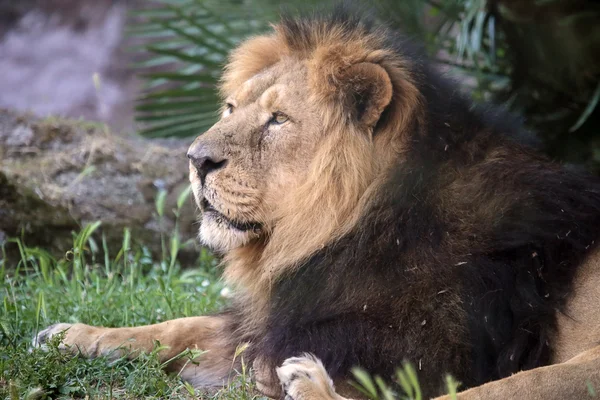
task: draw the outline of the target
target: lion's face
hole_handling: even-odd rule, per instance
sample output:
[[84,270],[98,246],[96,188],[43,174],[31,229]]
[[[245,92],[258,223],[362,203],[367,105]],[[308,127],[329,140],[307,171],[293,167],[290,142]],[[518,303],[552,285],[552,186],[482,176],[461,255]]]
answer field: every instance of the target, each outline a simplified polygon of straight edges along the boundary
[[221,119],[210,129],[195,140],[188,152],[190,160],[190,178],[195,199],[201,211],[200,239],[206,245],[220,252],[227,252],[271,232],[277,223],[274,216],[279,202],[301,181],[310,163],[322,131],[322,125],[313,106],[308,102],[307,69],[303,62],[291,60],[283,60],[249,79],[225,99],[225,104]]
[[308,28],[291,23],[275,27],[273,33],[248,39],[231,53],[222,81],[221,92],[225,104],[221,120],[207,132],[198,137],[189,150],[191,179],[196,200],[201,210],[200,239],[205,244],[227,257],[226,279],[247,287],[255,282],[270,282],[274,277],[348,232],[353,228],[385,179],[388,170],[403,152],[403,133],[411,126],[420,102],[418,89],[413,85],[406,63],[391,51],[383,50],[379,36],[359,29],[348,31],[342,26],[332,28],[324,22]]

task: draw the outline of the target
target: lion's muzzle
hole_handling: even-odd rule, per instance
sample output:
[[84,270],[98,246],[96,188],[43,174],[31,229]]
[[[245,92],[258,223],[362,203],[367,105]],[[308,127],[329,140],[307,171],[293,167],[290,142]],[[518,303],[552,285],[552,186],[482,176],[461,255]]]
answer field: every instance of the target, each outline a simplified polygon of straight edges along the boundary
[[228,161],[217,149],[209,144],[201,142],[200,137],[195,140],[188,150],[187,155],[197,172],[201,182],[203,184],[208,174],[221,169],[225,167]]

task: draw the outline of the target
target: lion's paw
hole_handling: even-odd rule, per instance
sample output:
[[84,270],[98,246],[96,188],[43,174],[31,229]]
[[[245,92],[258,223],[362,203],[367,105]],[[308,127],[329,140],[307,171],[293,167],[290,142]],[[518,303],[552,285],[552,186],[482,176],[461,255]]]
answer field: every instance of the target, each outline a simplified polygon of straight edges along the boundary
[[[53,325],[52,325],[43,330],[39,332],[35,336],[32,341],[32,347],[35,348],[39,347],[43,349],[47,349],[47,344],[51,339],[53,337],[64,332],[68,331],[72,326],[72,324],[64,323],[58,323]],[[64,344],[61,343],[60,348],[64,348]]]
[[323,365],[319,359],[309,354],[305,354],[300,357],[289,358],[276,370],[285,395],[285,400],[339,399],[340,398],[336,393],[332,382]]
[[87,358],[106,357],[109,362],[117,361],[129,352],[126,345],[127,339],[115,344],[109,340],[103,341],[107,332],[110,328],[95,327],[80,323],[73,324],[63,323],[59,323],[50,326],[38,333],[34,338],[32,342],[32,346],[41,348],[45,350],[48,348],[48,344],[56,335],[63,334],[58,348],[63,351]]

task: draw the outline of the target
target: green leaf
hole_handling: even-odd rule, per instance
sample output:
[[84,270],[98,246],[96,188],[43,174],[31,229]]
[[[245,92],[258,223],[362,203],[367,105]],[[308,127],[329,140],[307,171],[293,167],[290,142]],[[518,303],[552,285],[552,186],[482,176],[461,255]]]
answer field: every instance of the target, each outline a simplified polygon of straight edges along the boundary
[[214,122],[215,118],[206,118],[186,123],[180,123],[167,124],[147,129],[142,130],[141,134],[150,137],[154,137],[177,136],[181,137],[186,136],[196,136],[209,128]]
[[181,242],[180,242],[178,234],[173,234],[171,238],[170,245],[170,268],[173,268],[177,259],[177,256],[181,247]]
[[[197,113],[199,114],[192,114],[190,115],[186,114],[175,116],[168,116],[162,115],[163,119],[162,120],[168,122],[160,125],[156,125],[152,128],[148,129],[147,133],[151,134],[157,130],[189,125],[197,126],[199,123],[201,126],[203,119],[203,114]],[[213,116],[212,112],[210,115]]]
[[581,115],[577,121],[569,130],[569,132],[573,132],[577,130],[584,124],[595,109],[597,105],[600,98],[600,82],[599,82],[593,94],[584,111]]
[[352,372],[357,381],[360,386],[357,388],[361,389],[366,395],[373,399],[378,397],[377,389],[369,373],[361,368],[353,368]]
[[385,383],[381,377],[377,376],[376,375],[375,380],[375,381],[380,392],[383,400],[395,400],[395,397],[393,392],[391,388]]
[[594,386],[593,385],[589,379],[587,380],[586,381],[586,385],[588,393],[590,397],[597,397],[597,393]]
[[[201,96],[210,95],[214,96],[214,89],[209,87],[194,87],[182,86],[181,88],[158,91],[147,95],[140,99],[145,100],[163,98],[178,98],[187,97],[196,98]],[[189,75],[175,74],[168,74],[168,73],[163,76],[158,76],[157,79],[163,78],[164,79],[170,79],[177,81],[181,76],[181,80],[187,80]],[[196,78],[193,82],[199,82]]]
[[415,400],[420,400],[422,399],[422,395],[419,382],[418,381],[418,377],[416,371],[411,363],[406,363],[404,367],[404,369],[414,390],[414,396]]
[[[225,59],[230,50],[244,37],[264,30],[270,21],[277,17],[279,4],[258,0],[254,3],[233,7],[225,6],[216,1],[196,0],[182,1],[160,0],[152,3],[159,6],[132,12],[134,25],[128,30],[128,34],[141,40],[144,44],[141,50],[152,56],[137,64],[140,74],[147,82],[148,94],[139,98],[136,108],[137,121],[144,122],[141,134],[148,137],[187,136],[196,135],[209,127],[215,122],[221,102],[215,89],[220,77]],[[149,71],[148,68],[157,68],[159,71]]]
[[[222,44],[226,49],[231,49],[237,44],[233,41],[227,36],[217,34],[206,28],[206,24],[201,24],[196,21],[198,20],[186,15],[181,11],[177,12],[178,17],[183,19],[198,29],[201,33],[207,37],[211,38]],[[223,25],[227,25],[220,20]],[[196,15],[193,16],[196,17]]]
[[219,70],[222,66],[221,62],[211,60],[207,57],[203,55],[195,55],[189,54],[180,50],[175,50],[157,47],[153,46],[149,46],[148,50],[156,54],[170,56],[178,60],[184,61],[200,65],[207,67],[211,67]]
[[201,98],[203,99],[193,100],[171,101],[168,102],[164,101],[158,102],[141,104],[135,107],[137,111],[157,111],[174,110],[193,109],[194,115],[198,108],[198,107],[204,103],[208,103],[210,99],[215,102],[216,98]]
[[189,197],[192,190],[192,186],[188,185],[179,195],[177,199],[177,207],[178,211],[182,207],[184,203]]
[[448,390],[448,394],[451,400],[457,400],[457,395],[458,391],[457,390],[460,385],[460,382],[456,381],[451,375],[446,375],[445,379],[447,390]]
[[130,247],[131,240],[131,236],[130,229],[128,228],[124,228],[124,234],[123,238],[122,249],[125,251],[123,252],[127,252],[130,250],[131,246]]
[[159,216],[162,218],[164,214],[164,209],[167,195],[167,191],[163,190],[160,190],[155,200],[155,208]]
[[193,397],[194,398],[196,397],[196,393],[195,389],[189,382],[185,381],[183,382],[184,386],[189,395]]
[[[206,114],[204,108],[198,108],[194,114],[194,109],[185,109],[184,111],[176,112],[164,112],[153,114],[142,114],[138,116],[138,121],[146,121],[150,122],[155,121],[159,121],[171,123],[175,122],[180,121],[191,116],[195,118],[196,120],[201,119],[197,116]],[[212,116],[214,115],[212,112],[208,114]]]

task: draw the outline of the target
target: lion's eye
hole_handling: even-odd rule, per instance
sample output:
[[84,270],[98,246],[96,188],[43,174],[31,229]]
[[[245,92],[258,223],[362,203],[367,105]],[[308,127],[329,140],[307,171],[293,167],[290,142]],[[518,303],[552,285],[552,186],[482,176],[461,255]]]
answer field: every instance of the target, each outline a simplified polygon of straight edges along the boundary
[[227,102],[225,110],[223,111],[222,116],[224,118],[230,115],[231,115],[232,112],[234,107],[232,104],[228,103]]
[[286,115],[280,112],[275,112],[272,117],[270,121],[270,123],[279,125],[284,123],[288,121],[289,119],[290,118]]

